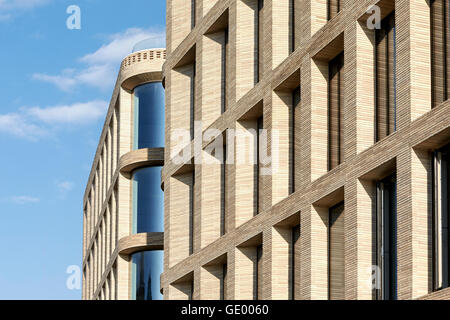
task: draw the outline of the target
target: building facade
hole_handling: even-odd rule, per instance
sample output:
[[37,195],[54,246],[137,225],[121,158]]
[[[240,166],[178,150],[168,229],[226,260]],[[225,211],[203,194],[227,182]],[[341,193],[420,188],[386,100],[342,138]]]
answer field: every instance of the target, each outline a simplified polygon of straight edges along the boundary
[[450,299],[449,278],[448,212],[449,208],[448,155],[450,140],[449,59],[449,0],[220,0],[167,0],[167,58],[163,71],[166,94],[165,164],[162,171],[164,194],[164,271],[160,281],[166,299]]
[[83,278],[82,295],[83,299],[112,300],[158,300],[163,298],[159,280],[163,269],[164,208],[163,193],[161,187],[161,170],[164,163],[164,126],[165,116],[164,101],[165,97],[162,82],[162,66],[165,60],[166,53],[165,49],[148,49],[148,43],[144,41],[136,45],[134,52],[123,60],[114,90],[84,196],[83,243]]

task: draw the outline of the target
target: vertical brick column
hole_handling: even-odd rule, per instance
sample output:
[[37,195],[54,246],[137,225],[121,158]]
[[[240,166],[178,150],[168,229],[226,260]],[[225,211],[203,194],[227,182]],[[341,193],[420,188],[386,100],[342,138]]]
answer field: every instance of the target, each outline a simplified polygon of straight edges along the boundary
[[[346,29],[344,34],[345,52],[345,88],[346,98],[344,104],[345,159],[350,159],[374,144],[374,123],[375,101],[374,72],[374,31],[367,28],[365,22],[359,21],[353,21]],[[373,209],[370,204],[374,201],[375,190],[371,181],[364,181],[353,179],[346,182],[345,191],[345,288],[346,299],[372,299],[372,292],[370,283],[371,277],[372,255],[372,223]]]
[[271,177],[272,183],[271,190],[272,188],[272,201],[271,206],[286,198],[289,194],[289,186],[290,152],[291,140],[292,138],[290,133],[292,123],[289,122],[292,105],[292,96],[291,92],[283,91],[272,92],[271,123],[271,129],[276,131],[276,135],[278,139],[276,147],[277,150],[272,150],[272,160],[276,159],[278,163],[274,165],[275,169]]
[[305,127],[310,130],[306,136],[311,138],[308,142],[310,150],[309,155],[305,149],[305,154],[309,157],[303,168],[310,168],[310,171],[306,170],[305,174],[310,174],[304,181],[314,181],[328,171],[328,80],[328,63],[311,59],[302,65],[306,68],[305,77],[309,76],[310,81],[301,82],[306,84],[302,88],[302,101],[302,108],[307,109],[303,112],[309,113],[310,125]]
[[413,121],[427,112],[431,109],[431,51],[430,28],[430,10],[427,1],[421,0],[399,0],[395,1],[396,15],[397,69],[396,75],[397,80],[397,130],[401,129],[407,126]]
[[232,15],[235,20],[235,24],[231,24],[236,26],[235,30],[231,33],[230,42],[235,50],[235,56],[233,61],[235,64],[235,90],[236,100],[238,100],[254,87],[257,67],[256,68],[257,59],[255,59],[256,44],[255,29],[255,14],[258,10],[258,1],[254,0],[236,0],[234,5],[236,6],[234,9],[235,16]]
[[290,275],[290,263],[291,259],[290,248],[290,244],[292,233],[289,228],[273,227],[270,233],[270,241],[266,241],[264,242],[270,244],[270,251],[268,247],[266,256],[270,257],[270,269],[267,274],[270,279],[270,294],[266,298],[273,300],[288,300],[290,297],[289,287]]
[[431,268],[432,250],[432,192],[431,183],[432,167],[431,154],[426,150],[411,149],[411,201],[413,220],[412,227],[413,253],[413,277],[412,298],[415,299],[431,292],[432,284],[432,272]]
[[345,147],[345,158],[348,159],[355,156],[369,147],[374,144],[375,98],[374,48],[375,32],[367,28],[365,22],[355,21],[346,28],[344,35],[345,49],[345,71],[345,96],[344,113],[345,117],[344,121]]
[[205,151],[202,151],[202,164],[198,166],[200,168],[200,176],[198,180],[198,184],[200,189],[199,213],[200,217],[200,223],[199,228],[200,232],[200,249],[205,247],[219,238],[221,234],[221,175],[221,159],[219,159]]
[[167,39],[167,52],[170,53],[176,48],[189,33],[191,31],[192,21],[192,5],[191,0],[168,0],[167,5],[167,21],[168,23],[167,28],[168,32]]
[[126,260],[122,257],[119,255],[117,258],[117,270],[118,274],[117,283],[117,288],[118,292],[117,297],[118,300],[127,300],[131,299],[130,286],[130,262]]
[[397,183],[398,187],[397,194],[397,244],[398,252],[397,256],[398,264],[398,299],[414,299],[429,293],[431,286],[431,271],[430,267],[431,251],[430,223],[431,211],[431,190],[428,182],[431,175],[431,164],[429,154],[425,151],[415,150],[405,146],[402,151],[397,160]]
[[260,161],[259,165],[260,169],[259,174],[259,214],[271,208],[273,204],[273,181],[277,179],[280,167],[279,164],[279,153],[277,150],[281,140],[276,137],[279,133],[279,127],[274,127],[272,107],[272,92],[268,90],[264,93],[263,100],[263,129],[264,131],[258,132],[259,136],[259,157]]
[[[228,233],[235,229],[237,220],[236,217],[237,204],[236,203],[236,184],[237,178],[235,152],[235,140],[232,136],[230,132],[236,129],[236,122],[230,129],[229,127],[226,134],[227,150],[227,160],[233,163],[228,163],[226,168],[227,172],[226,183],[226,229]],[[231,274],[229,271],[229,275]]]
[[[191,126],[192,98],[192,80],[194,72],[192,63],[175,69],[170,72],[170,79],[172,91],[168,97],[168,105],[165,110],[169,109],[168,124],[166,131],[172,139],[168,140],[169,145],[166,145],[166,155],[173,156],[172,153],[180,150],[183,146],[182,142],[175,140],[179,138],[174,135],[174,130],[185,130],[188,134],[192,130]],[[195,108],[198,113],[199,108]],[[189,143],[189,141],[182,141]]]
[[346,182],[345,191],[345,259],[346,263],[345,268],[345,296],[346,300],[372,300],[372,294],[371,279],[372,275],[372,256],[373,238],[372,225],[374,213],[374,208],[371,204],[375,203],[375,193],[374,182],[365,180],[353,179]]
[[227,275],[227,299],[230,300],[236,300],[236,290],[238,278],[236,276],[236,268],[238,267],[236,264],[236,254],[237,248],[233,248],[227,252],[227,268],[228,266]]
[[169,182],[165,189],[166,194],[166,198],[168,201],[165,211],[168,218],[168,224],[165,230],[166,230],[165,238],[168,237],[168,246],[165,245],[165,249],[168,259],[164,259],[168,262],[168,267],[170,268],[189,256],[190,246],[190,217],[191,203],[192,173],[188,173],[171,177],[168,182]]
[[234,210],[235,226],[236,228],[249,220],[254,216],[255,196],[254,188],[256,187],[255,180],[254,164],[255,152],[254,148],[256,137],[256,121],[246,120],[236,122],[235,162],[234,169],[235,167],[234,198]]
[[117,219],[118,215],[117,200],[117,193],[115,189],[112,193],[111,198],[111,253],[112,251],[113,253],[117,246],[117,240],[118,242],[117,235],[117,231],[116,233],[117,227]]
[[199,283],[200,289],[199,300],[220,300],[221,296],[220,289],[223,270],[222,269],[222,265],[213,265],[209,266],[205,266],[200,268],[199,275]]
[[328,219],[328,209],[316,207],[312,205],[301,210],[301,250],[302,254],[301,269],[301,299],[308,300],[324,300],[328,299]]
[[[133,118],[132,101],[132,94],[121,88],[120,91],[120,107],[119,126],[120,130],[119,145],[119,158],[123,155],[131,151],[132,147]],[[129,236],[131,231],[130,220],[130,214],[132,209],[131,188],[131,181],[119,174],[118,183],[118,239]],[[130,274],[129,270],[130,262],[119,256],[117,259],[118,279],[118,300],[125,300],[130,298],[129,286]],[[101,253],[97,249],[96,254]]]
[[289,56],[290,50],[290,4],[289,0],[283,1],[272,0],[267,2],[266,8],[268,12],[267,12],[266,16],[269,22],[265,25],[271,25],[270,29],[271,34],[269,39],[271,46],[265,50],[271,50],[271,68],[273,69],[277,67]]
[[235,266],[233,270],[234,276],[234,295],[233,299],[238,300],[254,300],[254,291],[256,279],[256,275],[254,272],[254,266],[256,259],[256,251],[255,247],[243,247],[239,248],[235,248]]
[[311,18],[310,27],[310,31],[311,37],[321,28],[327,23],[327,0],[309,0],[310,4],[310,20]]
[[222,75],[223,63],[223,48],[225,44],[225,33],[222,31],[211,34],[204,35],[199,45],[202,49],[198,51],[198,61],[200,80],[200,92],[198,104],[201,104],[201,117],[203,129],[204,130],[209,127],[212,123],[220,117],[222,109],[222,105],[224,100],[222,95],[223,91],[224,80]]

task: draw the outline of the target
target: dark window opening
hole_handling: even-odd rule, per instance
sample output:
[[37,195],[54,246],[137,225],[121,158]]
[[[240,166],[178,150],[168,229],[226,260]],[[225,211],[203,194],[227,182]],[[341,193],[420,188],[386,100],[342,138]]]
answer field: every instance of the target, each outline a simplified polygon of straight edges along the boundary
[[224,44],[222,47],[222,100],[221,113],[224,113],[227,109],[227,74],[228,62],[229,38],[229,30],[227,27],[224,32]]
[[262,51],[264,39],[263,38],[263,24],[264,0],[257,0],[258,2],[257,7],[255,29],[256,37],[255,46],[256,44],[255,57],[255,85],[259,82],[262,77],[263,66],[263,56]]
[[289,53],[293,53],[295,51],[296,47],[296,43],[295,39],[296,35],[295,25],[296,25],[295,21],[296,17],[295,10],[295,1],[297,0],[290,0],[289,5],[289,20],[290,18],[289,25],[289,49]]
[[223,162],[221,165],[221,229],[221,236],[223,236],[226,232],[226,222],[227,224],[226,216],[226,212],[227,208],[226,204],[227,198],[227,187],[226,183],[227,175],[227,167],[226,163],[227,159],[227,150],[226,143],[223,147]]
[[381,21],[381,29],[376,30],[375,58],[376,62],[376,141],[380,140],[396,131],[396,40],[395,11]]
[[380,274],[378,274],[381,286],[377,291],[378,300],[397,300],[397,214],[396,201],[397,203],[396,179],[394,175],[377,182],[377,201],[376,205],[377,219],[377,233],[376,237],[377,247],[377,261]]
[[261,145],[260,147],[261,141],[261,136],[264,128],[263,125],[263,117],[259,117],[257,120],[256,137],[256,163],[254,167],[254,172],[255,190],[254,203],[255,211],[255,215],[259,215],[261,207],[260,203],[261,197],[261,177],[260,172],[261,170],[260,165],[260,161]]
[[290,163],[289,172],[289,194],[293,194],[296,190],[295,181],[295,168],[296,160],[295,162],[296,142],[295,136],[296,134],[296,123],[295,118],[296,110],[300,103],[301,99],[301,91],[299,86],[293,90],[292,95],[292,105],[290,115],[290,122],[289,124],[291,129],[290,132],[290,144],[289,165]]
[[194,296],[194,280],[192,279],[190,283],[189,293],[188,296],[188,300],[193,300]]
[[296,250],[298,242],[300,238],[300,225],[298,225],[292,228],[292,236],[290,250],[291,248],[290,257],[290,264],[291,262],[290,271],[290,298],[291,300],[295,300],[296,296],[295,292],[297,288],[296,287],[296,263],[297,265],[299,260],[296,254]]
[[431,48],[432,70],[432,107],[435,107],[447,100],[449,98],[450,74],[450,56],[449,31],[450,27],[449,23],[450,11],[449,0],[430,0],[431,18]]
[[227,275],[228,271],[227,269],[227,265],[226,263],[222,265],[222,275],[220,283],[220,300],[227,300]]
[[327,3],[327,16],[328,20],[331,20],[333,18],[340,12],[341,8],[341,1],[339,0],[328,0]]
[[260,300],[262,297],[261,293],[262,285],[262,261],[263,249],[262,245],[258,245],[256,248],[256,260],[254,269],[255,271],[255,277],[256,279],[254,287],[254,300]]
[[195,215],[195,171],[193,171],[192,174],[192,183],[190,189],[190,206],[189,227],[189,239],[190,243],[189,248],[189,253],[191,256],[194,252],[194,232],[195,228],[194,223],[195,223],[194,219]]
[[191,83],[191,98],[190,119],[190,128],[191,140],[193,140],[195,135],[195,111],[196,107],[195,104],[196,98],[195,100],[196,90],[196,63],[193,63],[192,68],[193,68],[192,72]]
[[191,29],[193,29],[196,25],[196,0],[191,0]]
[[449,287],[450,274],[449,265],[450,248],[449,243],[449,222],[449,194],[450,186],[448,177],[450,166],[450,145],[434,152],[433,157],[433,270],[433,277],[434,281],[433,290],[438,290]]
[[344,51],[329,63],[328,105],[328,169],[331,170],[340,165],[343,161],[344,140],[343,123],[344,117],[343,113],[344,93],[344,79],[343,75],[344,69]]

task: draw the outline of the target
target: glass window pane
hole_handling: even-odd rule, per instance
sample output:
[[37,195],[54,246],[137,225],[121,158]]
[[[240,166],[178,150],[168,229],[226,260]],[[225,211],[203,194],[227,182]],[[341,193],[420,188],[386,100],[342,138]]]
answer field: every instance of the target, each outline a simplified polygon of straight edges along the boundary
[[138,170],[133,173],[133,225],[132,229],[133,233],[156,232],[164,232],[164,221],[163,217],[164,211],[164,205],[163,192],[160,187],[161,183],[161,171],[162,167],[150,167]]
[[164,147],[164,126],[165,122],[164,99],[165,101],[164,89],[161,82],[153,82],[136,87],[134,91],[134,121],[135,125],[134,130],[134,140],[133,149],[152,148],[160,148]]
[[156,251],[149,251],[139,252],[132,255],[132,300],[162,300],[163,297],[160,291],[160,277],[163,271],[163,250],[158,250]]

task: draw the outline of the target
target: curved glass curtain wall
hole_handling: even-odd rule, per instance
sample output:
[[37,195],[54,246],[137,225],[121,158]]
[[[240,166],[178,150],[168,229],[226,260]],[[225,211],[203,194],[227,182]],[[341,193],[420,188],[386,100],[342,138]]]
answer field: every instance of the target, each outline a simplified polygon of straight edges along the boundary
[[164,232],[164,196],[160,186],[161,180],[161,166],[156,166],[139,169],[133,172],[132,180],[133,200],[133,221],[132,230],[133,234],[139,233],[156,232]]
[[163,297],[160,291],[160,277],[163,270],[163,250],[157,250],[155,251],[145,251],[136,253],[131,255],[132,263],[132,300],[162,300]]
[[134,134],[133,149],[154,148],[164,148],[165,111],[164,107],[165,99],[164,89],[161,82],[152,82],[139,86],[134,89]]

